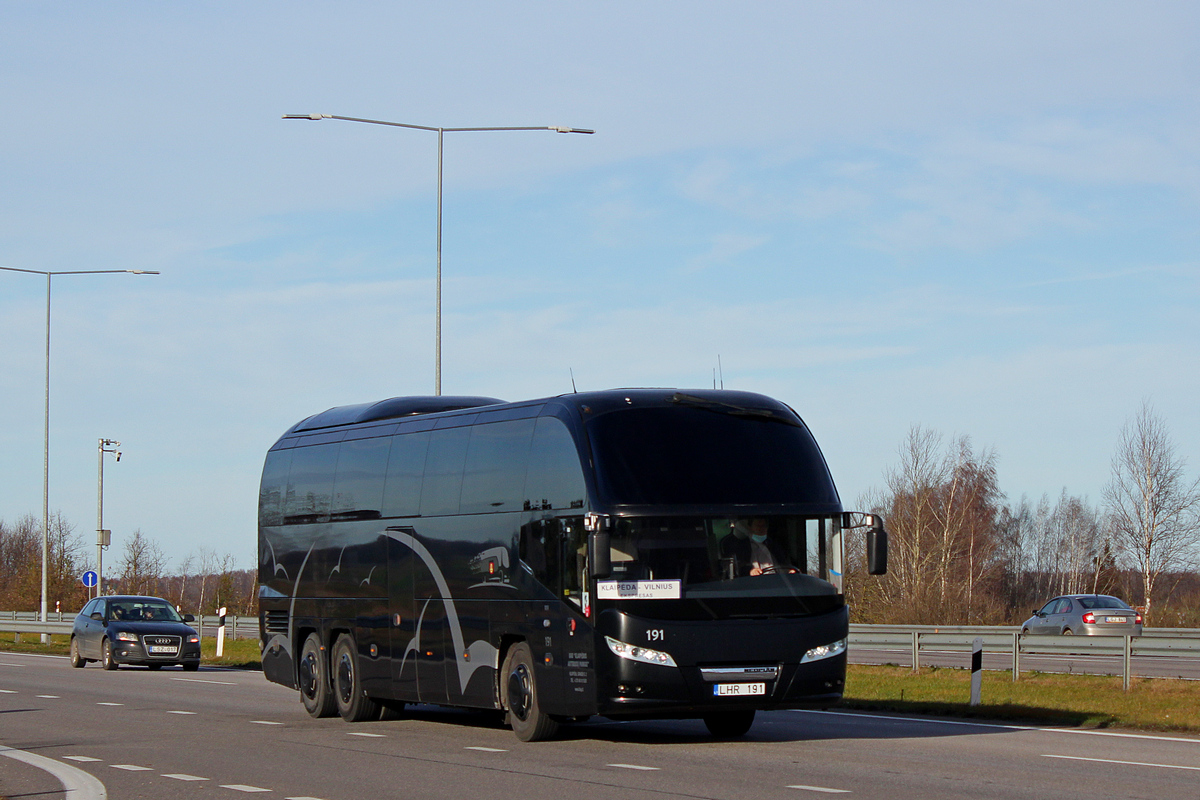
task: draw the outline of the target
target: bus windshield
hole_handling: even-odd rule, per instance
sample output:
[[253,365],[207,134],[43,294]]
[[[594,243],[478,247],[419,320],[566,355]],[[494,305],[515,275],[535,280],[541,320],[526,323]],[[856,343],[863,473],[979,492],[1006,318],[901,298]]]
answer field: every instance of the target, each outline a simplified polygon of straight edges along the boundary
[[611,578],[618,581],[679,581],[683,597],[755,595],[780,591],[785,584],[787,593],[830,594],[842,591],[840,519],[836,516],[814,517],[778,515],[749,517],[740,519],[695,517],[619,518],[611,537]]
[[597,487],[601,505],[632,505],[807,504],[813,513],[838,510],[840,502],[824,459],[806,426],[786,409],[742,409],[724,404],[692,405],[682,403],[668,407],[637,407],[600,414],[586,423],[596,460]]

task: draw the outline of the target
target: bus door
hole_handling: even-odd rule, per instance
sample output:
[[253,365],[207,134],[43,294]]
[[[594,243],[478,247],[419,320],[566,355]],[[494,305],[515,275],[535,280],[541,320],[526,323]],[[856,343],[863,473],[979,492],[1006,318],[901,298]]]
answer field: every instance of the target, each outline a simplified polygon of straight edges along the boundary
[[417,543],[418,551],[411,560],[412,576],[412,613],[415,618],[414,651],[409,654],[410,660],[415,658],[417,687],[420,703],[447,704],[450,700],[447,690],[447,673],[453,666],[453,648],[449,631],[445,599],[443,595],[444,578],[440,579],[440,568],[432,560],[418,538]]

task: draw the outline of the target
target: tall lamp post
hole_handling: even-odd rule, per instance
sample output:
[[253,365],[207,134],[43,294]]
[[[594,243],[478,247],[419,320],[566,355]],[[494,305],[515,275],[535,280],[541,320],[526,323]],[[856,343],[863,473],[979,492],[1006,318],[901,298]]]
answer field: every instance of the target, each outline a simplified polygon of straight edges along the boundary
[[[50,378],[51,288],[53,277],[61,275],[79,275],[124,273],[141,275],[148,274],[156,275],[161,273],[156,271],[142,270],[93,270],[43,271],[0,266],[0,270],[42,275],[46,276],[46,336],[45,361],[44,458],[43,481],[43,523],[42,527],[43,539],[41,578],[40,621],[47,622],[47,599],[48,587],[47,583],[49,543],[48,526],[49,515],[48,510],[49,416]],[[43,643],[48,642],[49,634],[41,634]]]
[[549,131],[559,133],[594,134],[595,130],[556,126],[476,127],[437,127],[324,114],[286,114],[281,118],[308,120],[332,119],[436,132],[438,136],[437,225],[436,315],[435,329],[435,394],[441,396],[441,355],[442,265],[442,207],[443,165],[443,136],[445,132],[524,131]]
[[98,442],[98,499],[97,512],[98,516],[97,527],[97,569],[96,596],[100,597],[103,592],[103,549],[110,544],[110,531],[103,529],[103,489],[104,457],[106,453],[113,454],[118,463],[121,457],[121,451],[116,449],[121,443],[112,439],[100,438]]

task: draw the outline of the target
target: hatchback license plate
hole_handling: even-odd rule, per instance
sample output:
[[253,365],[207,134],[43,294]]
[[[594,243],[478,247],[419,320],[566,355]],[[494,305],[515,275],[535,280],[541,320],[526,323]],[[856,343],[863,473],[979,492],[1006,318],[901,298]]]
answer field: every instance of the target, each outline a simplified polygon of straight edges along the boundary
[[765,695],[766,683],[723,683],[714,685],[714,695],[719,697],[732,696],[742,696]]
[[177,652],[177,648],[173,646],[160,646],[152,645],[148,648],[150,653],[169,654],[174,654]]

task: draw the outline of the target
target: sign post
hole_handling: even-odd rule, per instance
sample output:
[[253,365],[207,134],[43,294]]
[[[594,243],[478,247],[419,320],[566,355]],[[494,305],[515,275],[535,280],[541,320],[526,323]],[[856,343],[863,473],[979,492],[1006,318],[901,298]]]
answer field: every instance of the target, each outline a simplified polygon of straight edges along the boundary
[[219,618],[218,623],[216,655],[219,659],[223,654],[223,646],[225,637],[226,623],[226,617],[227,607],[220,607],[218,611]]

